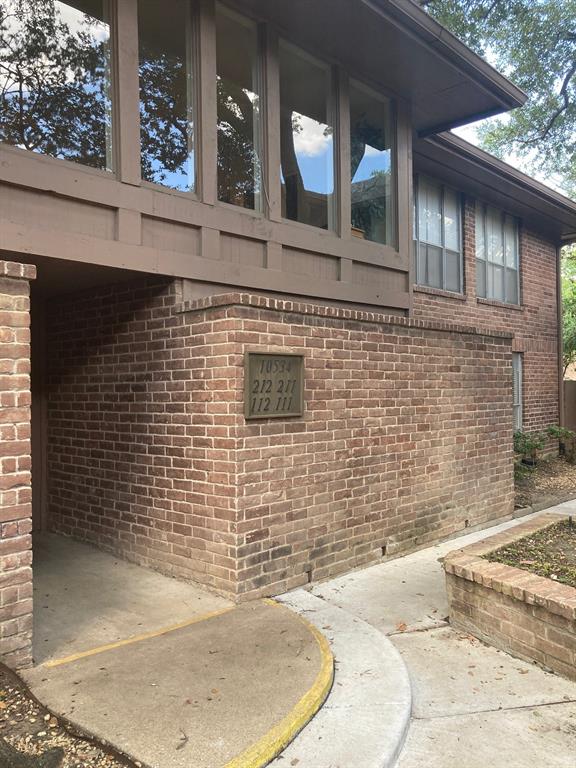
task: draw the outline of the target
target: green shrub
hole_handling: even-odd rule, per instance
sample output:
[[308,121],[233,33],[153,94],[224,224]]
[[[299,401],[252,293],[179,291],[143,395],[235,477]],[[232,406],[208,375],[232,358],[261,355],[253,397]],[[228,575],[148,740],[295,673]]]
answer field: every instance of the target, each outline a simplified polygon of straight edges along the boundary
[[532,433],[524,432],[519,430],[514,433],[514,451],[519,454],[526,460],[532,463],[536,463],[539,451],[543,450],[546,440],[546,434],[537,432]]
[[574,431],[555,425],[550,425],[546,431],[548,436],[558,440],[560,447],[560,453],[564,455],[567,461],[572,464],[576,463],[576,434]]

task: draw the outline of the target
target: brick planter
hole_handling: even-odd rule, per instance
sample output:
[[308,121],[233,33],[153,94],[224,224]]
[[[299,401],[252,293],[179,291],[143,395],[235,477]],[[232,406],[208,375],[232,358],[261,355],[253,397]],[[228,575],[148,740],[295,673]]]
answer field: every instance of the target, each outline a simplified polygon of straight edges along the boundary
[[539,517],[477,543],[448,554],[444,560],[450,613],[450,622],[453,627],[469,632],[484,641],[516,656],[531,661],[576,681],[576,589],[530,573],[521,569],[486,560],[482,556],[560,521],[560,515],[544,514]]

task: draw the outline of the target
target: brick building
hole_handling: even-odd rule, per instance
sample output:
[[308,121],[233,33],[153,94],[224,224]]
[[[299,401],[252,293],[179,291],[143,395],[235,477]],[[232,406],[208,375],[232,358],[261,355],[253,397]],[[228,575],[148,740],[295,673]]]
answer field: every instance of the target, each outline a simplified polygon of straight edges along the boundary
[[[0,146],[0,390],[2,443],[0,505],[0,655],[15,667],[31,662],[33,538],[45,530],[85,540],[142,565],[199,582],[239,600],[276,593],[387,557],[510,514],[513,503],[512,433],[515,426],[534,429],[559,421],[558,248],[576,234],[576,205],[446,132],[450,127],[521,105],[524,95],[408,0],[314,0],[238,0],[225,5],[206,0],[120,0],[110,6],[100,0],[43,3],[53,16],[52,72],[63,66],[68,76],[50,82],[43,104],[27,89],[9,88]],[[43,17],[20,9],[11,24],[22,72],[35,66],[26,42]],[[0,58],[12,56],[0,39]]]

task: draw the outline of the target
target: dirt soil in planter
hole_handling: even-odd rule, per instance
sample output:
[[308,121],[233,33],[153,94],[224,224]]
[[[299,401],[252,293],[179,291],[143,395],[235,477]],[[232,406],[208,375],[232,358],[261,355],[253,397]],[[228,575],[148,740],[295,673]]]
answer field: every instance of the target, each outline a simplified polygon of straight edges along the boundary
[[537,575],[549,578],[576,588],[576,519],[562,521],[486,555],[486,559],[532,572]]
[[0,663],[0,768],[141,768],[141,764],[130,760],[89,736],[82,734],[50,713],[32,695],[17,675]]
[[570,464],[562,457],[556,457],[540,459],[536,467],[532,468],[517,463],[515,470],[515,508],[521,508],[549,501],[550,506],[554,505],[556,499],[573,493],[576,497],[576,465]]

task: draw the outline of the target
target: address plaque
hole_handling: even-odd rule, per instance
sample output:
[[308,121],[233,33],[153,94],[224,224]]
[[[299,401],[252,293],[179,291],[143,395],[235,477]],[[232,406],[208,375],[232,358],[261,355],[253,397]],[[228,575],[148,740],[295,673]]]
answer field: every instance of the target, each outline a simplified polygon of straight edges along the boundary
[[270,418],[282,418],[303,415],[304,367],[304,356],[300,354],[257,353],[247,352],[245,356],[245,419]]

